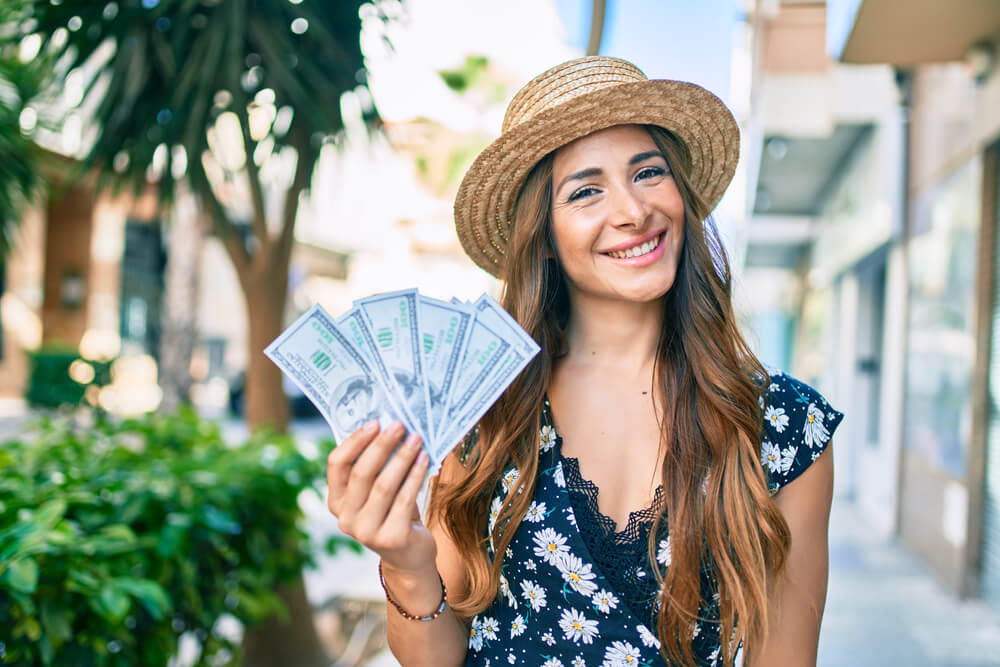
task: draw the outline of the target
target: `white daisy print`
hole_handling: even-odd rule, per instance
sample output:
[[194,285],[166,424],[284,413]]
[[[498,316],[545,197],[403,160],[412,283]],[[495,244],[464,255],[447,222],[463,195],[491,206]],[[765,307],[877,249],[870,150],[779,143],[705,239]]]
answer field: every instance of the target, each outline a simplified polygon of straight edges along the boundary
[[765,418],[775,429],[778,433],[782,433],[789,422],[789,417],[785,413],[784,408],[777,408],[773,406],[768,406],[765,414]]
[[613,609],[617,608],[619,601],[617,597],[612,592],[603,589],[593,594],[591,600],[593,605],[600,611],[607,614]]
[[502,476],[502,487],[505,492],[509,492],[513,484],[519,478],[519,472],[517,468],[511,468]]
[[[563,663],[556,657],[551,657],[542,664],[542,667],[563,667]],[[544,642],[544,636],[543,639]]]
[[782,474],[787,474],[794,463],[797,451],[797,447],[790,446],[781,451],[780,469]]
[[719,655],[721,647],[716,647],[712,653],[708,656],[708,660],[711,660],[713,666],[717,664],[719,659]]
[[780,468],[780,457],[781,455],[779,446],[769,441],[764,441],[761,459],[762,465],[767,467],[772,472],[777,472]]
[[563,488],[566,486],[563,469],[561,461],[555,466],[555,469],[553,475],[553,480],[555,484],[559,487]]
[[571,667],[586,667],[586,663],[584,659],[581,655],[577,655],[571,662]]
[[516,663],[516,656],[512,653],[514,652],[509,652],[508,655],[508,663],[512,665]]
[[507,601],[510,607],[517,607],[517,603],[516,599],[512,593],[508,581],[504,575],[500,575],[500,591]]
[[659,542],[656,558],[657,562],[666,567],[670,566],[672,559],[670,547],[670,536]]
[[513,638],[522,635],[526,628],[526,623],[521,614],[518,614],[511,623],[510,628],[510,637]]
[[578,644],[581,640],[586,644],[591,644],[594,638],[598,633],[598,621],[587,619],[582,612],[575,609],[564,609],[559,624],[564,633],[564,637]]
[[501,497],[497,496],[492,501],[490,509],[488,527],[488,532],[492,533],[496,524],[498,518],[503,504],[503,501]]
[[540,449],[542,453],[549,451],[555,445],[556,433],[553,427],[549,425],[543,425],[540,430]]
[[825,415],[813,402],[808,405],[806,421],[803,427],[803,438],[807,446],[812,447],[819,446],[829,440],[830,435],[827,429],[823,423]]
[[701,630],[701,626],[700,623],[696,623],[692,632],[692,639],[696,639],[700,634]]
[[482,620],[480,628],[484,639],[493,640],[497,640],[497,632],[499,629],[499,625],[496,619],[491,617],[487,617]]
[[525,521],[532,523],[537,523],[543,521],[545,517],[546,505],[544,502],[539,503],[536,501],[532,501],[525,516]]
[[649,647],[655,647],[656,649],[660,649],[660,642],[656,636],[644,625],[640,624],[635,627],[644,646]]
[[566,538],[551,528],[546,528],[535,532],[533,539],[536,545],[534,549],[534,554],[550,564],[554,565],[562,553],[569,553],[569,548],[566,544]]
[[566,510],[566,518],[569,524],[573,526],[573,527],[577,527],[577,521],[574,513],[571,507],[567,507]]
[[[556,641],[550,629],[542,635],[541,640],[545,643],[550,646],[555,645]],[[561,665],[561,662],[557,664]]]
[[478,617],[473,619],[470,629],[469,640],[469,648],[476,652],[480,651],[483,646],[483,636],[481,630],[481,622]]
[[563,579],[577,592],[588,597],[597,590],[597,586],[591,581],[597,576],[592,571],[591,563],[584,564],[579,557],[566,553],[556,560],[555,565],[562,575]]
[[545,590],[533,581],[523,580],[521,584],[522,590],[522,596],[528,603],[531,607],[533,611],[537,612],[547,606],[546,594]]
[[633,667],[639,663],[641,655],[638,649],[627,642],[621,641],[614,641],[611,646],[606,648],[604,659],[601,667]]
[[523,562],[526,570],[532,571],[536,570],[537,566],[536,562],[533,560],[527,560]]

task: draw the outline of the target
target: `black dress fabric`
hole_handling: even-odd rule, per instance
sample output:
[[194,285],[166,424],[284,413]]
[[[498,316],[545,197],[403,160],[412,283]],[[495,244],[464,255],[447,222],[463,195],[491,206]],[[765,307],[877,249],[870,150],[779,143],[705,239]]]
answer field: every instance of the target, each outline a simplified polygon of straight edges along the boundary
[[[597,502],[599,489],[580,475],[578,461],[561,455],[561,442],[546,401],[539,436],[539,464],[532,504],[504,554],[499,592],[492,605],[472,620],[466,664],[496,667],[503,664],[554,667],[665,665],[655,633],[658,585],[653,567],[664,573],[671,563],[667,521],[660,522],[654,563],[648,556],[648,538],[660,497],[648,509],[632,513],[624,530],[615,533],[614,522],[600,512]],[[822,453],[843,417],[812,387],[780,372],[772,370],[769,385],[761,398],[765,424],[760,458],[772,495],[799,476]],[[702,611],[692,633],[692,649],[699,665],[721,665],[717,586],[708,568],[701,571]],[[512,464],[505,471],[492,502],[488,529],[492,530],[502,504],[520,473]],[[495,558],[492,540],[488,540],[488,556]]]

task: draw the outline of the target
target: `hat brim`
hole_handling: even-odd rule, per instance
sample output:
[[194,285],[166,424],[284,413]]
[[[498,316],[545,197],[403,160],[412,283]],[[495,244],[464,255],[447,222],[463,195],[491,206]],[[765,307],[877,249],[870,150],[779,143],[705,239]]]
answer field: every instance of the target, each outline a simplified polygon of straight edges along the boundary
[[457,232],[462,246],[475,263],[494,276],[500,276],[511,228],[516,198],[528,173],[545,155],[576,139],[612,126],[628,124],[658,125],[674,133],[685,145],[690,156],[689,177],[692,188],[714,209],[734,175],[739,155],[739,130],[734,118],[721,100],[705,89],[692,83],[668,80],[648,80],[616,85],[580,95],[564,103],[541,112],[504,133],[479,154],[464,176],[455,199],[454,212]]

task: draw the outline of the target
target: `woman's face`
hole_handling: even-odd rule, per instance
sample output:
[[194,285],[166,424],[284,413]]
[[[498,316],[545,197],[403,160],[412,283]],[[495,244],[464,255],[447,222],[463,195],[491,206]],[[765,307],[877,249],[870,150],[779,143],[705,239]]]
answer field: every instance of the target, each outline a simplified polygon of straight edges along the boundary
[[634,124],[601,130],[576,140],[557,150],[554,157],[552,178],[553,198],[552,223],[557,255],[573,291],[582,295],[648,303],[665,295],[673,284],[683,242],[684,228],[684,205],[665,158],[645,129]]

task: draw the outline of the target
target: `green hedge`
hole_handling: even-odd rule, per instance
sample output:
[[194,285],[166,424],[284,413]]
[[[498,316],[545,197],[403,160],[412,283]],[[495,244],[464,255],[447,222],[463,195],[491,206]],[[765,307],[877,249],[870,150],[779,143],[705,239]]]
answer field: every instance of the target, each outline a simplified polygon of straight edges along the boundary
[[[88,386],[102,387],[110,383],[110,361],[99,361],[83,360],[75,349],[59,346],[45,346],[28,353],[29,363],[29,374],[25,397],[29,404],[36,407],[59,407],[63,405],[79,405],[83,400]],[[70,375],[70,366],[77,360],[90,366],[93,370],[93,379],[86,383],[77,382]]]
[[217,427],[186,413],[171,417],[150,417],[116,423],[101,420],[84,428],[67,419],[43,421],[36,431],[0,448],[0,662],[21,665],[166,665],[182,633],[193,632],[203,645],[199,664],[225,664],[239,649],[212,631],[218,619],[228,612],[247,625],[284,610],[273,591],[277,583],[296,577],[310,560],[311,545],[298,525],[301,514],[297,500],[300,492],[321,483],[323,464],[300,455],[289,438],[258,434],[246,444],[234,447],[223,444]]

